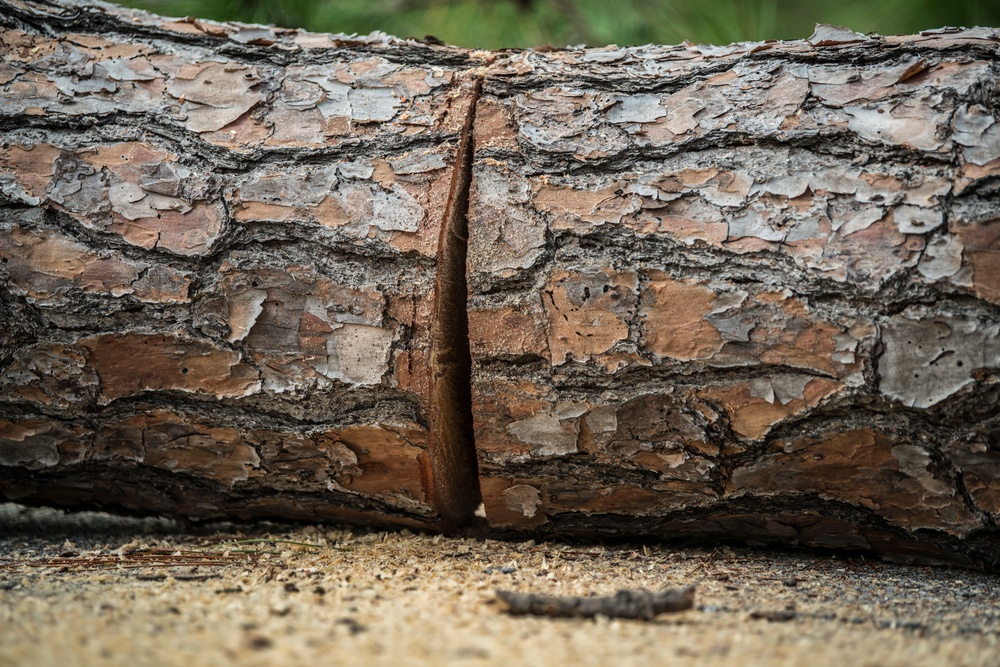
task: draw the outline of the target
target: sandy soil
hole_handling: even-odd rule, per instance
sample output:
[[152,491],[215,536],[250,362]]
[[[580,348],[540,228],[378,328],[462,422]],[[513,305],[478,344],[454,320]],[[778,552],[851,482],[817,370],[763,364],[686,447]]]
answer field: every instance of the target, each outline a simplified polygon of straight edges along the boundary
[[[128,665],[334,665],[906,665],[1000,665],[1000,578],[968,571],[915,567],[812,553],[767,552],[731,547],[680,549],[656,545],[610,545],[485,541],[319,526],[221,524],[194,526],[156,519],[129,519],[94,513],[70,513],[0,504],[0,665]],[[610,594],[621,588],[654,590],[696,584],[695,609],[646,621],[555,619],[508,616],[494,594],[498,588],[567,595]]]

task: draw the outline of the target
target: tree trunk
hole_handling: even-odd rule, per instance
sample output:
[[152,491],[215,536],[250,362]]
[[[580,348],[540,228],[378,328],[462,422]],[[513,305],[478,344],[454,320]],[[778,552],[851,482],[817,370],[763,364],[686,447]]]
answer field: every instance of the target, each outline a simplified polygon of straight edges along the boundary
[[158,17],[98,3],[2,0],[0,270],[0,494],[21,502],[108,506],[186,516],[332,519],[451,530],[471,524],[481,499],[491,533],[771,540],[1000,567],[1000,264],[998,39],[994,30],[936,31],[908,37],[867,37],[822,25],[808,41],[709,47],[647,47],[487,53],[372,36],[362,38]]

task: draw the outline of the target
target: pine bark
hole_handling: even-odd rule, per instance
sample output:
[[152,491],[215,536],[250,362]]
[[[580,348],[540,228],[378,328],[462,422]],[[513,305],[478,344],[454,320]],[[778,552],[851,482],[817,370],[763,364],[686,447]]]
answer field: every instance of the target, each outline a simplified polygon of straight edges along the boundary
[[1000,567],[1000,136],[997,31],[945,30],[904,37],[865,36],[822,25],[808,41],[483,53],[374,35],[360,37],[157,17],[100,3],[0,0],[0,257],[0,495],[23,502],[106,507],[196,517],[282,517],[452,529],[471,523],[480,499],[491,534],[774,540],[992,567]]

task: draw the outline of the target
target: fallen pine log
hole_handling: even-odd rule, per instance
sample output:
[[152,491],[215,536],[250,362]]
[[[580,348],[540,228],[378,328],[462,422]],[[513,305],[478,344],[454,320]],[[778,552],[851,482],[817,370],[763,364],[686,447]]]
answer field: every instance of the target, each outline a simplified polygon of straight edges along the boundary
[[453,530],[473,524],[497,534],[773,540],[996,568],[1000,563],[1000,264],[998,35],[993,29],[932,31],[908,37],[876,37],[821,25],[808,41],[483,53],[374,35],[359,37],[159,17],[94,1],[0,0],[0,193],[0,494],[18,502],[107,507],[201,518],[284,517]]

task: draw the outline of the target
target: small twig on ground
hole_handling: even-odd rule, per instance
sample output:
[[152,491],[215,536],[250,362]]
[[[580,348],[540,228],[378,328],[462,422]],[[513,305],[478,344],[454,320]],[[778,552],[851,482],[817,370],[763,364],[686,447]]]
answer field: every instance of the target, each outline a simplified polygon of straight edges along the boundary
[[205,544],[201,549],[216,549],[223,548],[232,553],[281,553],[279,552],[247,551],[240,551],[229,548],[231,546],[273,545],[275,546],[284,544],[317,550],[317,551],[326,550],[349,551],[351,550],[343,547],[272,538],[260,538],[258,539],[252,539],[226,540],[221,542]]
[[781,622],[790,621],[795,619],[799,616],[794,610],[757,610],[750,612],[750,618],[757,620],[765,620],[773,622]]
[[683,611],[692,608],[694,599],[694,586],[656,592],[623,590],[609,597],[554,596],[498,590],[497,595],[508,607],[508,613],[515,615],[536,615],[541,616],[591,618],[599,615],[615,618],[650,620],[663,613]]
[[706,567],[714,562],[715,559],[718,554],[718,550],[713,550],[708,556],[707,558],[702,558],[700,562],[687,573],[688,578],[689,577],[699,570]]
[[228,555],[222,552],[209,552],[197,550],[177,549],[142,549],[123,554],[92,554],[67,557],[47,557],[21,561],[16,559],[0,559],[0,571],[14,571],[25,567],[36,568],[63,568],[67,571],[98,569],[122,569],[195,566],[223,566],[252,561],[263,552],[257,551],[245,551],[243,556]]
[[261,539],[253,539],[231,540],[222,543],[225,544],[237,544],[241,545],[260,544],[285,544],[321,550],[324,549],[331,549],[348,551],[348,549],[337,547],[289,540],[281,539],[259,538]]
[[530,553],[540,553],[544,556],[550,558],[565,558],[568,560],[575,560],[579,557],[594,558],[600,558],[608,554],[604,550],[596,552],[590,551],[568,550],[553,550],[537,547],[530,549]]

